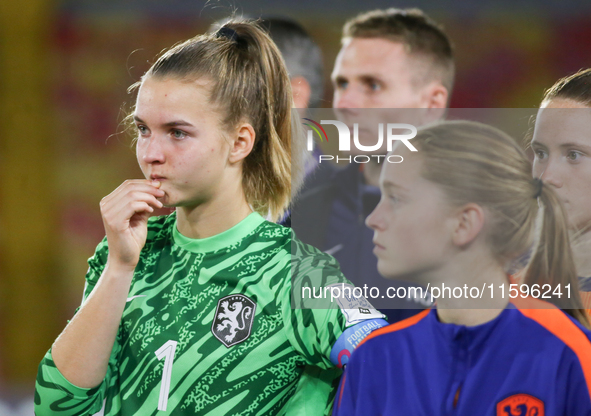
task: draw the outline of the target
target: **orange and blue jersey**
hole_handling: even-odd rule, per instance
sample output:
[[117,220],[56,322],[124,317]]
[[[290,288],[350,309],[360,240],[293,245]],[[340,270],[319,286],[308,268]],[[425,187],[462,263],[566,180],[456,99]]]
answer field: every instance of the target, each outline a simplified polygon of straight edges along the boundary
[[333,416],[364,415],[393,415],[540,416],[591,415],[591,332],[557,308],[535,309],[523,309],[512,303],[491,321],[477,326],[470,327],[440,322],[435,309],[427,310],[415,316],[375,331],[360,344],[350,358],[335,400]]
[[588,315],[588,319],[591,319],[591,277],[582,278],[584,277],[579,277],[579,283],[580,295],[583,303],[583,307],[586,311]]

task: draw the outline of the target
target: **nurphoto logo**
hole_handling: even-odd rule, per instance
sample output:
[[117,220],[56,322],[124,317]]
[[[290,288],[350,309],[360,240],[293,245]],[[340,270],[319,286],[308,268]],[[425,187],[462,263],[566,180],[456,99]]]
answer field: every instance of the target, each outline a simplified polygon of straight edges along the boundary
[[[370,145],[362,144],[359,138],[359,127],[358,123],[353,123],[353,146],[357,149],[356,156],[343,157],[332,155],[318,155],[318,162],[332,160],[337,162],[345,160],[351,163],[367,163],[373,158],[377,158],[378,162],[385,160],[390,163],[401,163],[404,159],[399,155],[394,155],[374,154],[382,149],[382,153],[391,152],[395,142],[401,142],[412,152],[418,151],[409,141],[417,135],[417,129],[414,125],[401,123],[379,123],[377,131],[378,132],[377,143]],[[338,132],[338,148],[340,152],[351,152],[351,134],[350,129],[344,122],[336,120],[321,120],[320,123],[310,119],[303,118],[310,123],[302,123],[306,126],[310,128],[307,132],[307,150],[311,152],[314,150],[314,132],[318,136],[319,140],[328,142],[328,135],[322,125],[332,125],[336,127]],[[386,149],[384,149],[384,140],[386,143]]]

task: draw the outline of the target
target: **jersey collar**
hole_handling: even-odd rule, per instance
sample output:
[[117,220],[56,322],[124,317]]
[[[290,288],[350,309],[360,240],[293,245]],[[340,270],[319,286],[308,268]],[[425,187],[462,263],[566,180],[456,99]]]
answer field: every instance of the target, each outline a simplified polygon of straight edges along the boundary
[[251,233],[261,224],[265,221],[261,215],[253,211],[243,220],[231,228],[219,234],[209,237],[201,239],[197,239],[189,238],[183,235],[178,231],[176,220],[173,229],[173,238],[175,244],[188,251],[198,253],[212,252],[232,245],[238,242]]

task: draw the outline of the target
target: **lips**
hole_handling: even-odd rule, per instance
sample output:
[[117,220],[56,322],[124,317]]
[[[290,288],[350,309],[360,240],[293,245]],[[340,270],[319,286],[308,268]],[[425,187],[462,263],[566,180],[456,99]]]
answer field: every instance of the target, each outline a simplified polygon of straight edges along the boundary
[[161,181],[162,180],[166,179],[165,177],[158,175],[152,174],[151,176],[150,174],[150,179],[153,180]]
[[385,247],[375,241],[373,241],[373,245],[374,244],[376,249],[386,250],[385,249]]

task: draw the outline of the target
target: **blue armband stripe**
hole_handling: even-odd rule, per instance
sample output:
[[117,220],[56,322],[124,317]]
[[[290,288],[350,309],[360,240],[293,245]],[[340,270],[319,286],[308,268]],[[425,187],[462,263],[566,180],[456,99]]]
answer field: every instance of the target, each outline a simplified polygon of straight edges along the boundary
[[364,321],[347,328],[336,341],[331,350],[330,357],[330,361],[339,368],[341,368],[346,365],[352,352],[359,343],[373,331],[389,324],[385,319],[372,319],[370,320]]

